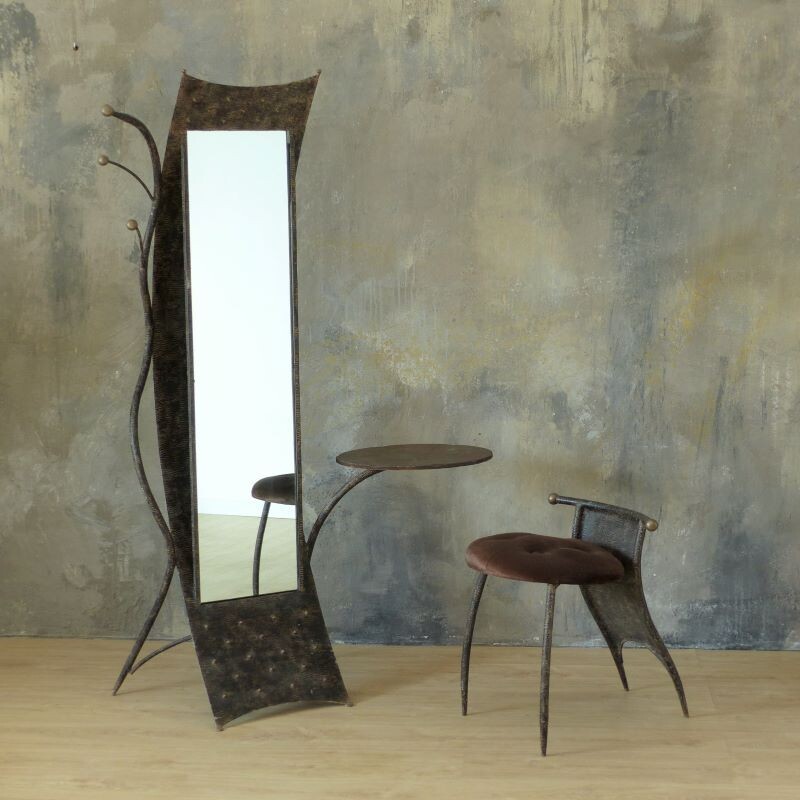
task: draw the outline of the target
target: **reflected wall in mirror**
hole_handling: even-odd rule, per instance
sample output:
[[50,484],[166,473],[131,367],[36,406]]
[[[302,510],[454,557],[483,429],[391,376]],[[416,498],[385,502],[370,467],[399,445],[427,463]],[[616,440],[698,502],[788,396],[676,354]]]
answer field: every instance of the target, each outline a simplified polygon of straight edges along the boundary
[[265,593],[290,591],[298,588],[297,533],[293,493],[281,504],[271,503],[261,546],[257,542],[264,503],[251,495],[254,484],[267,477],[295,472],[295,463],[291,288],[291,241],[289,187],[288,136],[285,130],[187,130],[185,152],[186,261],[188,282],[190,366],[193,379],[194,540],[197,563],[195,577],[201,603]]

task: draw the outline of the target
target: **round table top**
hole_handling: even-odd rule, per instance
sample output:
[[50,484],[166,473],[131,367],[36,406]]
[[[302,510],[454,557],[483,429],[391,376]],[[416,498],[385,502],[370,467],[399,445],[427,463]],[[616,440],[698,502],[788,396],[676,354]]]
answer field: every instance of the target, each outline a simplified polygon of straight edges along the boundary
[[482,447],[446,444],[402,444],[358,449],[345,452],[338,455],[335,460],[343,466],[382,471],[395,470],[410,470],[441,469],[472,465],[487,461],[493,457],[492,451]]

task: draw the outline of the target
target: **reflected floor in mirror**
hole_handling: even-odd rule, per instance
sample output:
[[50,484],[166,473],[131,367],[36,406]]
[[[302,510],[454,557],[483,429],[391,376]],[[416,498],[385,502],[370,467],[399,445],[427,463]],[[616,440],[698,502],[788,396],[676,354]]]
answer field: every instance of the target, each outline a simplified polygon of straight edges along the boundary
[[[210,602],[252,595],[252,567],[259,521],[259,517],[209,514],[199,514],[199,522],[203,535],[199,553],[201,582],[201,602]],[[269,517],[262,545],[260,575],[260,594],[289,591],[297,589],[296,538],[296,520],[276,517]]]

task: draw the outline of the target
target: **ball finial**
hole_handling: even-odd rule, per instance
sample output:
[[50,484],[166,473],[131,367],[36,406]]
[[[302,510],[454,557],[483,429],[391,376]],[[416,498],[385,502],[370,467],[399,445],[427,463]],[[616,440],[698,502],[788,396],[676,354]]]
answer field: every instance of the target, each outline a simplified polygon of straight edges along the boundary
[[558,499],[558,495],[554,493],[550,493],[548,497],[548,502],[552,505],[558,504],[557,503]]
[[109,163],[109,159],[107,155],[103,154],[102,154],[98,157],[97,162],[100,166],[104,166],[108,164]]
[[114,110],[112,106],[108,104],[102,105],[101,111],[102,115],[108,117],[112,116],[114,114]]
[[134,231],[138,230],[138,222],[134,219],[129,219],[126,224],[126,226],[129,230]]
[[651,532],[657,530],[658,526],[658,522],[650,518],[645,524],[646,529]]

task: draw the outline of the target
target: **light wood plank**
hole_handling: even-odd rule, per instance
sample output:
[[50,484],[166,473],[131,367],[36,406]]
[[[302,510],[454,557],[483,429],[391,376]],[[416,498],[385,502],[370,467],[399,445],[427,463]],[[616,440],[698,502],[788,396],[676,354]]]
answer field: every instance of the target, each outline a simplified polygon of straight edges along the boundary
[[796,799],[800,768],[800,653],[674,651],[683,677],[692,717],[684,720],[667,674],[648,651],[625,650],[631,693],[623,692],[608,653],[600,649],[554,649],[549,754],[544,760],[538,754],[537,700],[539,652],[536,648],[475,647],[473,658],[469,717],[460,717],[458,647],[337,647],[336,651],[355,706],[292,706],[259,712],[217,734],[190,644],[164,654],[127,681],[119,697],[110,697],[110,687],[130,643],[104,640],[0,639],[0,797],[4,800],[51,800],[115,798],[221,799],[292,798],[446,798],[450,800],[529,798],[644,800],[717,800],[733,798]]

